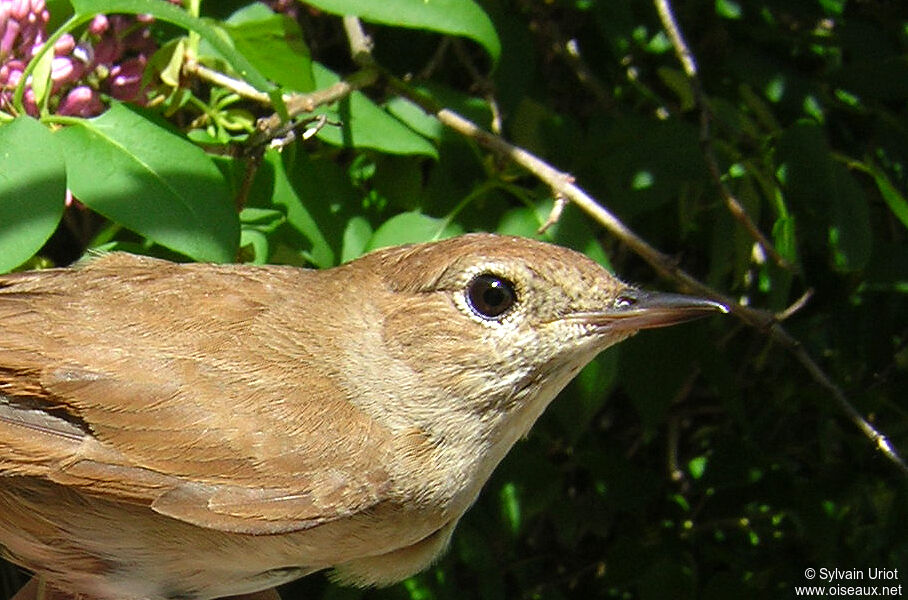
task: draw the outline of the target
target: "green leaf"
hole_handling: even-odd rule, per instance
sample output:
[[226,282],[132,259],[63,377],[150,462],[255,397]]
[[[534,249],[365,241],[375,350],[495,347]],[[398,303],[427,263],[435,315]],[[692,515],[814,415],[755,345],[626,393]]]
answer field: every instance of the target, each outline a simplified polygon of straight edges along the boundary
[[245,228],[255,229],[267,233],[271,233],[277,229],[280,225],[286,221],[285,215],[279,210],[248,207],[242,210],[240,214],[240,219],[241,225]]
[[809,246],[826,242],[835,268],[841,271],[852,271],[862,269],[869,259],[871,247],[871,226],[867,200],[861,187],[844,166],[834,160],[824,129],[812,123],[802,122],[788,128],[780,139],[778,155],[782,162],[781,178],[795,214],[804,216],[798,220],[802,241],[806,238]]
[[810,122],[800,122],[787,129],[780,138],[778,154],[784,169],[783,183],[788,195],[794,203],[799,204],[804,209],[825,213],[828,207],[829,198],[836,192],[833,176],[833,165],[829,146],[822,128]]
[[499,492],[501,514],[511,533],[515,535],[520,531],[522,523],[522,510],[520,494],[516,485],[512,482],[508,482],[502,486]]
[[371,250],[390,246],[431,241],[453,236],[462,233],[462,229],[458,224],[435,218],[415,212],[408,212],[399,214],[384,222],[374,233],[366,249]]
[[366,21],[401,27],[423,29],[470,38],[482,45],[496,64],[501,53],[501,44],[492,22],[480,6],[471,0],[306,0],[307,4],[317,7],[332,14],[357,16]]
[[[579,153],[575,150],[564,162],[570,164],[577,154],[590,156],[591,160],[584,169],[578,169],[578,181],[588,180],[603,188],[610,197],[610,207],[626,219],[677,203],[679,191],[688,185],[702,185],[708,182],[707,171],[700,148],[696,128],[680,119],[658,121],[628,114],[619,118],[605,117],[594,120],[588,133],[589,146]],[[559,120],[546,117],[536,122],[535,134],[514,132],[517,141],[534,134],[548,154],[562,152],[576,145],[571,139],[580,137],[567,125],[556,138],[551,132],[557,130]]]
[[795,232],[795,219],[791,216],[784,216],[777,219],[772,228],[773,244],[776,250],[787,260],[792,263],[797,262],[797,244]]
[[861,187],[844,165],[836,163],[833,170],[836,192],[832,197],[832,208],[830,216],[830,240],[834,266],[840,271],[856,271],[864,268],[870,257],[872,242],[871,226],[867,200]]
[[10,123],[0,127],[0,272],[5,272],[20,265],[37,252],[54,232],[63,214],[66,186],[65,165],[54,135],[37,121],[29,117],[19,117]]
[[385,110],[412,129],[424,137],[439,143],[444,132],[444,127],[434,115],[427,114],[423,108],[406,98],[397,95],[385,104]]
[[[428,140],[375,104],[360,92],[353,92],[350,96],[340,101],[336,110],[327,111],[323,109],[316,111],[321,113],[328,112],[334,120],[340,121],[340,126],[328,125],[319,130],[318,137],[331,145],[356,148],[370,148],[392,154],[438,156],[436,147]],[[313,70],[317,89],[324,89],[341,80],[338,76],[318,63],[313,63]]]
[[66,158],[67,182],[76,197],[98,213],[169,248],[200,261],[227,262],[235,258],[239,236],[239,222],[231,201],[229,189],[220,170],[202,150],[184,139],[155,124],[123,104],[115,104],[101,116],[65,128],[56,135]]
[[181,37],[170,41],[163,45],[152,57],[151,61],[157,68],[160,74],[160,79],[167,85],[175,88],[179,86],[181,76],[183,59],[186,51],[187,43],[187,37]]
[[51,83],[52,63],[54,56],[53,52],[46,52],[39,60],[32,74],[32,89],[35,95],[35,101],[38,106],[46,106],[47,97],[52,87]]
[[[539,228],[545,220],[541,210],[536,207],[522,206],[521,207],[513,208],[504,213],[495,229],[495,232],[504,235],[509,235],[534,238],[540,238],[538,232]],[[540,237],[548,241],[552,241],[548,235]]]
[[889,178],[884,171],[869,161],[867,164],[862,163],[855,165],[859,168],[872,175],[879,191],[885,202],[892,212],[902,223],[908,229],[908,201],[899,191]]
[[297,23],[285,15],[275,14],[262,4],[253,4],[234,13],[226,22],[226,29],[237,50],[244,56],[264,75],[285,88],[300,92],[306,92],[314,89],[310,51],[304,41],[302,31]]
[[253,251],[251,261],[256,264],[265,264],[270,257],[270,250],[271,246],[269,236],[281,226],[286,220],[284,213],[280,210],[249,207],[245,207],[239,215],[241,225],[240,248],[251,247]]
[[590,424],[608,399],[610,391],[614,386],[618,378],[618,371],[620,348],[613,347],[606,350],[585,366],[577,376],[569,385],[564,394],[565,398],[563,402],[556,402],[549,409],[561,425],[565,436],[572,444],[576,444],[582,436],[590,434]]
[[740,4],[733,0],[715,0],[715,10],[718,15],[727,19],[741,19],[743,14],[743,10]]
[[256,228],[248,229],[244,227],[241,231],[239,246],[242,250],[242,258],[241,262],[256,264],[267,264],[270,256],[270,245],[269,240],[266,234]]
[[179,8],[169,3],[158,0],[72,0],[72,5],[76,13],[85,17],[102,13],[150,14],[159,20],[174,24],[196,33],[210,44],[244,80],[261,91],[269,91],[275,87],[246,58],[231,45],[230,41],[223,36],[217,28]]
[[266,153],[265,163],[273,169],[273,188],[271,202],[286,212],[288,225],[292,231],[291,245],[299,249],[305,260],[320,268],[326,268],[337,264],[340,252],[339,245],[344,218],[339,212],[343,206],[352,204],[352,191],[336,165],[327,161],[311,159],[297,144],[282,151],[270,150]]
[[703,455],[695,457],[688,462],[688,470],[694,479],[701,479],[707,467],[708,460],[707,456]]
[[698,347],[696,336],[702,336],[702,322],[699,329],[689,326],[679,326],[647,332],[621,343],[618,370],[623,387],[640,416],[646,431],[652,434],[663,421],[673,400],[695,367],[695,351]]
[[372,228],[368,220],[361,216],[355,216],[349,220],[344,230],[342,251],[341,258],[342,263],[348,262],[360,256],[365,253],[367,246],[374,233]]
[[694,109],[696,105],[694,97],[693,90],[690,80],[683,71],[666,67],[661,67],[657,69],[657,74],[664,84],[672,90],[678,98],[681,112],[686,112]]

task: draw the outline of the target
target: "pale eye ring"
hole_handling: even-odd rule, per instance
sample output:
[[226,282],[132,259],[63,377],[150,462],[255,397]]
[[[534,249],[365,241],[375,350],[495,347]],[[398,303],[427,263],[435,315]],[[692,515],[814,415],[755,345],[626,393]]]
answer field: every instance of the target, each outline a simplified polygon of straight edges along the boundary
[[496,320],[501,318],[517,303],[517,295],[512,282],[505,278],[491,273],[483,273],[473,278],[467,285],[465,291],[465,296],[470,309],[478,316],[487,320]]

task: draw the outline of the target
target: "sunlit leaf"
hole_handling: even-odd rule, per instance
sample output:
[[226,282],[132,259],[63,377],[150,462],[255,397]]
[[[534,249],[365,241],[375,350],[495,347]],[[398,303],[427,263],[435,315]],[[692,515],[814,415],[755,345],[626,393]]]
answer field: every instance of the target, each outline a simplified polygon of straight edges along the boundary
[[452,236],[462,232],[461,227],[455,223],[449,223],[444,220],[413,212],[398,214],[378,227],[368,244],[367,249],[371,250],[384,247],[404,244],[430,241]]
[[479,5],[472,0],[367,0],[306,0],[306,3],[336,15],[353,15],[368,21],[394,26],[425,29],[452,35],[468,37],[482,45],[490,55],[493,61],[497,62],[501,49],[499,38],[490,19]]
[[36,120],[29,117],[21,117],[8,124],[0,126],[0,272],[5,272],[20,265],[41,248],[57,227],[63,213],[66,185],[65,165],[54,135]]
[[201,261],[226,262],[234,259],[239,239],[239,223],[226,182],[213,162],[201,149],[122,104],[115,104],[107,112],[96,118],[81,121],[62,130],[56,136],[66,159],[67,184],[79,200],[106,217],[171,249]]
[[[337,104],[337,108],[329,111],[322,109],[318,111],[331,113],[333,122],[322,128],[318,134],[318,138],[333,145],[355,148],[370,148],[393,154],[409,155],[416,154],[437,157],[437,149],[431,142],[374,103],[360,92],[354,92]],[[318,63],[313,63],[316,87],[320,89],[327,88],[340,80],[338,76]]]

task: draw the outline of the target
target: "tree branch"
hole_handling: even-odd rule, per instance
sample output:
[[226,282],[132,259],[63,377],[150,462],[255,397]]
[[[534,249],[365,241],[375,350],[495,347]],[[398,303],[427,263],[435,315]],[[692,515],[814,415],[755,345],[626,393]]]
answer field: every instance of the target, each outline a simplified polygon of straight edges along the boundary
[[791,270],[795,267],[780,254],[752,221],[744,208],[722,179],[722,173],[713,147],[711,131],[712,112],[700,80],[696,59],[685,40],[673,13],[670,0],[654,0],[661,21],[672,43],[679,61],[690,83],[695,101],[700,113],[700,146],[710,175],[729,211],[748,233],[780,267]]
[[796,339],[783,328],[773,313],[738,304],[733,299],[718,292],[681,269],[671,258],[654,248],[630,229],[614,214],[597,202],[576,184],[572,176],[555,168],[526,150],[509,143],[501,137],[488,132],[459,114],[438,104],[391,75],[385,74],[390,86],[432,114],[448,127],[522,166],[550,187],[555,193],[569,199],[650,265],[660,275],[675,282],[682,290],[695,293],[723,303],[729,307],[730,311],[748,325],[759,330],[793,354],[816,382],[830,393],[836,403],[857,428],[862,431],[887,458],[897,465],[904,474],[908,477],[908,466],[887,438],[871,424],[856,410],[842,390],[831,380]]

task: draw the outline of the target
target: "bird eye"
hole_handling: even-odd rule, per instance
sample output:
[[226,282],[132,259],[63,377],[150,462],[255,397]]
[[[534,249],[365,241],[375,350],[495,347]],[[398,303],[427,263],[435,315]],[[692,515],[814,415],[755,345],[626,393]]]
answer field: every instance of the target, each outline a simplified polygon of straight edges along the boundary
[[638,299],[632,295],[628,294],[622,294],[616,298],[614,303],[616,308],[629,308],[633,306],[637,303]]
[[517,296],[512,283],[506,279],[492,274],[480,274],[470,281],[465,292],[468,303],[473,312],[485,319],[497,319],[507,312],[516,302]]

